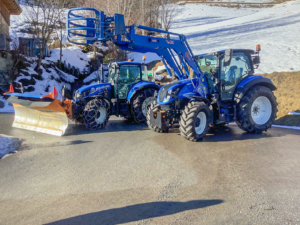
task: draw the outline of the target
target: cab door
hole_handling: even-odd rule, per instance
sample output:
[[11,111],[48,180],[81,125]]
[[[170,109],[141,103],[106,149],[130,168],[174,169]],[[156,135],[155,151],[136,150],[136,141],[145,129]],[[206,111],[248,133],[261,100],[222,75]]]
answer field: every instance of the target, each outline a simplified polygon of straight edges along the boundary
[[252,70],[251,66],[250,68],[249,56],[242,52],[234,52],[231,61],[230,65],[226,66],[224,66],[224,57],[222,57],[220,61],[221,84],[221,100],[224,101],[232,101],[233,99],[233,95],[237,85],[239,84],[242,79],[249,75]]

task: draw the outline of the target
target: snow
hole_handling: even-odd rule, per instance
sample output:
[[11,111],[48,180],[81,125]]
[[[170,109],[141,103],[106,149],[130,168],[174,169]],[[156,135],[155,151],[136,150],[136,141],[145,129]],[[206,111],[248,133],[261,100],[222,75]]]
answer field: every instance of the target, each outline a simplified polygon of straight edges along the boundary
[[167,71],[165,65],[161,65],[163,66],[158,66],[158,67],[155,72],[156,74],[160,74],[166,72]]
[[20,143],[21,143],[19,139],[8,136],[1,134],[0,135],[0,159],[4,157],[4,156],[8,154],[13,153],[20,147]]
[[255,49],[256,44],[261,44],[262,49],[260,54],[261,58],[261,63],[257,73],[270,73],[276,71],[283,71],[300,70],[300,43],[299,39],[300,33],[300,15],[299,11],[300,7],[300,0],[280,4],[270,8],[233,8],[209,6],[204,4],[187,4],[179,7],[181,11],[175,20],[171,31],[185,34],[194,54],[208,53],[228,48],[242,49]]
[[288,126],[276,125],[272,125],[272,127],[278,128],[291,129],[300,130],[300,127],[294,126]]
[[296,112],[292,111],[287,114],[289,115],[300,115],[300,113],[298,112]]
[[100,72],[99,71],[95,71],[92,73],[82,81],[85,83],[88,83],[95,79],[99,78],[100,74]]
[[[83,53],[81,48],[76,46],[71,46],[67,48],[63,48],[63,53],[62,60],[63,62],[66,61],[66,63],[77,68],[82,72],[89,64],[90,59],[93,57],[93,53],[87,53],[89,54]],[[59,61],[60,57],[60,50],[58,47],[57,49],[53,49],[52,48],[50,57],[46,58],[48,60],[55,62]]]
[[[251,49],[255,50],[257,44],[261,45],[262,49],[260,53],[261,59],[261,64],[255,73],[269,73],[283,71],[295,71],[300,70],[300,43],[299,39],[300,33],[300,15],[299,11],[300,7],[300,0],[296,0],[276,5],[270,8],[234,8],[211,6],[204,4],[191,4],[179,5],[179,12],[170,31],[183,34],[187,37],[188,42],[195,55],[212,52],[229,48],[238,49]],[[146,55],[147,59],[146,63],[161,59],[154,53],[130,53],[129,56],[138,62],[142,62],[142,56]],[[262,1],[254,0],[244,0],[238,2],[258,3],[269,2],[269,0]]]
[[4,107],[2,108],[0,108],[0,113],[5,113],[3,112],[8,113],[14,113],[14,109],[12,105],[9,105],[9,101],[8,103],[1,95],[0,97],[0,101],[4,103]]
[[165,76],[155,74],[155,80],[158,80],[159,81],[163,79],[164,77]]

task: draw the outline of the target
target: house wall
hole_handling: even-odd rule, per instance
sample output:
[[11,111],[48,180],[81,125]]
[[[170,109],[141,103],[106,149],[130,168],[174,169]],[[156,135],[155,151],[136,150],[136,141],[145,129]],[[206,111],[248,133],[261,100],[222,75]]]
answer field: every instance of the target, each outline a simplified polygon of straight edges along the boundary
[[[3,3],[0,2],[0,34],[5,34],[8,38],[9,36],[9,32],[10,18],[10,14],[6,7],[4,7]],[[10,46],[8,41],[6,40],[7,41],[6,45],[8,50],[10,49],[9,46]]]

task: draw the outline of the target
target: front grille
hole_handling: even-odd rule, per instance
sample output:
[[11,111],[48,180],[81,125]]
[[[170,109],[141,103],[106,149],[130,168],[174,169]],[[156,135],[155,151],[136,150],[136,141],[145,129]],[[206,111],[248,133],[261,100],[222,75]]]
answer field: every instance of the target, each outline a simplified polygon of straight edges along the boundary
[[159,101],[162,102],[164,98],[164,97],[169,89],[171,87],[175,85],[181,81],[177,81],[175,82],[174,82],[170,84],[163,86],[161,90],[160,89]]

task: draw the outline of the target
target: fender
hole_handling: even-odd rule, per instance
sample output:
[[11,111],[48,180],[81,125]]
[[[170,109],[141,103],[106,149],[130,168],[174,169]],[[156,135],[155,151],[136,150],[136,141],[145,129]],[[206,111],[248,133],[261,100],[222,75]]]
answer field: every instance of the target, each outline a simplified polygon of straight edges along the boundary
[[148,81],[140,81],[134,85],[133,86],[128,93],[127,97],[127,101],[130,101],[135,94],[141,90],[147,88],[153,88],[157,90],[161,89],[160,88],[156,83]]
[[272,91],[276,90],[277,89],[276,87],[271,80],[271,79],[263,77],[264,76],[258,75],[252,75],[245,78],[237,85],[234,96],[234,102],[235,100],[238,104],[243,97],[251,87],[256,86],[264,86],[268,88]]

